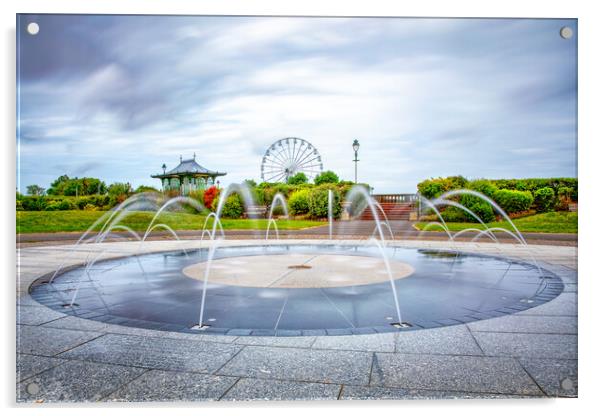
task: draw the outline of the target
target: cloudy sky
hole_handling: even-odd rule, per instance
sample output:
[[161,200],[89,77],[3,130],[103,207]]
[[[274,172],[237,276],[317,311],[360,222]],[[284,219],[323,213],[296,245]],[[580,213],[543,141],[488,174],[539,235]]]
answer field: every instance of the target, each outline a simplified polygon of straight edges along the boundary
[[[416,183],[425,178],[460,174],[470,178],[576,176],[576,20],[511,20],[359,18],[284,18],[22,15],[18,26],[20,188],[34,183],[46,187],[59,175],[99,177],[107,182],[121,181],[159,186],[149,175],[160,172],[163,162],[170,168],[196,152],[198,162],[207,168],[228,172],[223,184],[250,178],[259,179],[262,154],[273,141],[290,135],[312,141],[321,154],[325,169],[335,170],[342,178],[353,180],[352,140],[360,140],[359,180],[370,183],[379,193],[414,192]],[[26,33],[26,24],[36,21],[41,29],[35,37]],[[570,40],[559,37],[562,26],[571,26],[575,34]]]

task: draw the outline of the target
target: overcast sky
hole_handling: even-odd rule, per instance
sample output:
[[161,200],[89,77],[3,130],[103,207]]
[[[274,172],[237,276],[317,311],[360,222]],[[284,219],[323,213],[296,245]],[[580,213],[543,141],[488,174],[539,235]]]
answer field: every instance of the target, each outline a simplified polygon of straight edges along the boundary
[[[21,15],[19,37],[20,187],[35,183],[45,187],[59,175],[99,177],[108,183],[119,181],[160,186],[160,181],[150,178],[165,163],[170,169],[196,152],[198,162],[209,169],[229,172],[221,181],[225,184],[251,178],[259,181],[262,154],[273,141],[288,136],[302,137],[315,145],[321,154],[325,169],[336,171],[343,179],[353,180],[352,139],[360,140],[359,181],[371,183],[377,193],[415,192],[417,182],[425,178],[460,174],[470,178],[498,178],[576,176],[576,61],[577,29],[575,20],[514,20],[359,18],[284,18]],[[576,35],[567,40],[559,37],[561,26],[570,26]],[[38,34],[32,37],[24,28],[33,20],[41,26]]]

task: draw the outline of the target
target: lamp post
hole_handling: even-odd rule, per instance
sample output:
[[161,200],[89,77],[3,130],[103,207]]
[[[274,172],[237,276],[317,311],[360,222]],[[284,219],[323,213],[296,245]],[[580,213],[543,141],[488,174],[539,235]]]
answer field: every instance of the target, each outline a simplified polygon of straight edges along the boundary
[[354,151],[355,157],[353,161],[354,163],[355,161],[355,182],[357,185],[357,162],[359,161],[358,158],[358,152],[360,145],[358,140],[356,139],[355,139],[352,145],[352,147]]

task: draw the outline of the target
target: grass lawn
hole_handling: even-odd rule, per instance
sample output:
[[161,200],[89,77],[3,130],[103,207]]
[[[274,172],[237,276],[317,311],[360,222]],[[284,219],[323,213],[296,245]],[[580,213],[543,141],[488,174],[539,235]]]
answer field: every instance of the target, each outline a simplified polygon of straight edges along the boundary
[[[25,233],[64,232],[77,231],[85,231],[106,212],[102,211],[85,211],[76,210],[72,211],[16,211],[16,233]],[[162,213],[155,223],[163,223],[176,230],[198,230],[202,229],[206,216],[184,213],[170,213]],[[221,219],[222,224],[225,230],[245,230],[250,229],[263,230],[267,228],[268,221],[264,219],[255,220],[241,219]],[[138,231],[145,231],[153,217],[154,213],[150,212],[132,212],[119,223]],[[277,220],[278,229],[289,230],[301,229],[325,224],[324,222],[299,220]],[[208,223],[212,225],[212,219]],[[96,230],[102,228],[98,226]]]
[[[577,233],[578,225],[578,216],[576,212],[551,212],[547,213],[537,214],[531,216],[519,218],[512,221],[521,232],[563,233]],[[485,229],[480,223],[461,223],[447,222],[450,231],[458,231],[469,228]],[[486,224],[490,227],[498,227],[507,229],[512,231],[513,229],[509,223],[505,222],[494,222]],[[423,230],[428,223],[420,222],[415,224],[418,229]],[[431,227],[426,231],[443,231],[438,227]]]

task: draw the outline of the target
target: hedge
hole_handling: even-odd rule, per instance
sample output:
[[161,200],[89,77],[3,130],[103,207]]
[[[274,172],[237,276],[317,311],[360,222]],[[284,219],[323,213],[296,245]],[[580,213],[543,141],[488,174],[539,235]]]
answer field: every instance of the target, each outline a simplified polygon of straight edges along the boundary
[[342,210],[341,201],[341,194],[333,185],[323,185],[311,190],[309,194],[309,214],[315,218],[324,218],[328,217],[328,198],[329,190],[332,190],[333,194],[332,207],[333,213],[333,218],[338,218],[340,215]]
[[497,190],[493,197],[494,201],[507,213],[515,213],[529,210],[535,200],[530,191],[520,191],[505,189]]
[[555,201],[555,197],[554,190],[549,187],[545,187],[537,190],[534,194],[535,205],[538,212],[546,212],[554,210]]
[[292,215],[301,215],[309,213],[309,198],[310,192],[306,189],[302,189],[292,193],[288,200],[289,210]]
[[[448,191],[456,189],[471,189],[482,193],[491,198],[509,213],[525,211],[534,207],[541,212],[557,209],[568,209],[568,202],[578,202],[578,178],[538,178],[516,179],[497,179],[493,180],[479,179],[468,181],[461,176],[452,176],[427,179],[417,184],[418,192],[427,199],[433,199]],[[472,197],[462,196],[454,199],[462,203],[473,204],[477,202]],[[455,215],[452,210],[449,215]]]

